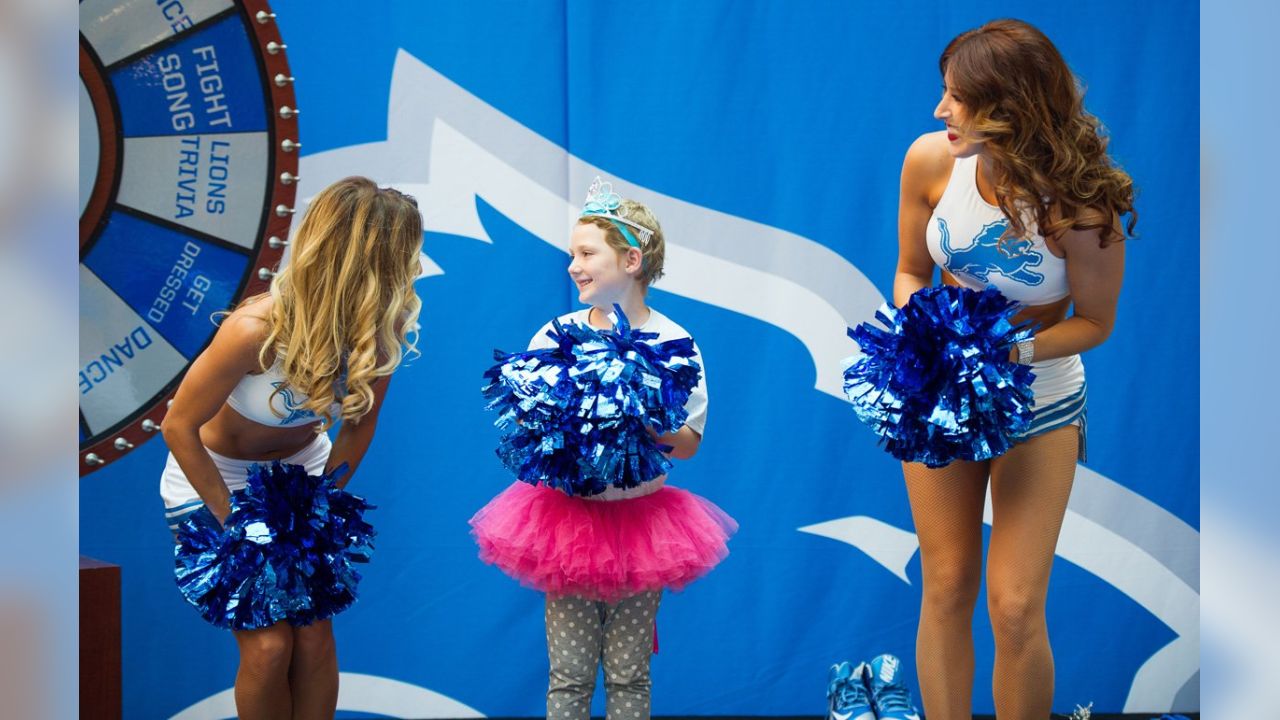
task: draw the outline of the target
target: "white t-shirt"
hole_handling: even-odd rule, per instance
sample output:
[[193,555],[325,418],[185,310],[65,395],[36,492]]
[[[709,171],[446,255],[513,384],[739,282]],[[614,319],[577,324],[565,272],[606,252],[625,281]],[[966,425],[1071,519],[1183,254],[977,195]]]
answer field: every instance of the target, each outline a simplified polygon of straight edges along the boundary
[[[695,354],[689,359],[697,362],[702,367],[698,383],[691,393],[685,405],[688,416],[685,424],[702,435],[704,431],[707,412],[708,400],[706,381],[706,368],[701,356],[700,351],[695,341],[693,348]],[[651,308],[649,318],[641,325],[632,325],[632,329],[659,335],[656,339],[648,341],[652,344],[692,337],[687,331],[664,315]],[[553,328],[552,323],[548,321],[531,340],[528,347],[529,350],[554,348],[557,344],[546,334]],[[589,327],[588,317],[591,307],[562,315],[557,318],[562,325],[574,323]],[[610,321],[614,320],[613,313],[609,313]]]
[[[685,405],[688,416],[685,424],[701,436],[704,432],[708,403],[706,379],[706,368],[696,341],[693,346],[694,354],[690,359],[696,361],[702,367],[699,380]],[[641,325],[632,325],[632,329],[657,334],[657,338],[648,342],[655,343],[691,337],[688,332],[664,315],[650,308],[650,317]],[[649,494],[663,487],[667,476],[663,475],[629,490],[610,486],[602,493],[585,498],[589,500],[606,501],[620,500]],[[547,334],[553,324],[548,321],[530,341],[528,350],[553,348],[557,345]],[[561,325],[572,323],[589,326],[588,317],[591,307],[557,317]],[[614,320],[613,313],[609,313],[609,319]]]

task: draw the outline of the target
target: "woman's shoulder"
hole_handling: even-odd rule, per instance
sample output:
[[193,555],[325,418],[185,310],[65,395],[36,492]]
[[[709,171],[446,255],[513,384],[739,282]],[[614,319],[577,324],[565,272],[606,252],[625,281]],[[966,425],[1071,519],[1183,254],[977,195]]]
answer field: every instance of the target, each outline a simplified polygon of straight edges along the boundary
[[949,171],[954,161],[949,151],[949,143],[946,130],[926,133],[916,138],[908,148],[904,163],[914,168],[937,171],[942,170]]
[[[1108,246],[1115,245],[1115,241],[1103,242],[1104,231],[1108,226],[1123,240],[1124,231],[1119,214],[1110,213],[1098,208],[1086,207],[1080,209],[1073,218],[1073,224],[1060,232],[1054,238],[1054,243],[1068,258],[1081,256],[1105,250]],[[1050,215],[1051,220],[1056,221],[1062,217],[1061,209],[1051,206]]]
[[[198,360],[192,367],[192,373],[197,373],[196,366],[200,366],[199,375],[207,378],[207,373],[235,375],[254,374],[262,371],[259,359],[259,353],[268,335],[268,324],[264,308],[251,301],[228,312],[218,321],[218,327],[210,344],[202,351]],[[193,378],[193,374],[188,374],[187,379]]]
[[[1096,207],[1086,205],[1076,209],[1074,214],[1071,218],[1071,226],[1060,233],[1062,239],[1069,236],[1077,239],[1082,237],[1091,238],[1096,242],[1101,236],[1101,228],[1110,227],[1119,232],[1123,229],[1120,216],[1115,212]],[[1047,216],[1050,223],[1059,223],[1065,215],[1061,204],[1050,202],[1047,209]]]
[[274,299],[268,292],[246,300],[227,314],[222,323],[223,327],[229,324],[245,330],[255,328],[265,331],[269,325]]
[[902,174],[903,186],[907,189],[914,188],[922,194],[930,196],[936,195],[939,186],[944,186],[949,181],[955,160],[949,150],[949,143],[945,130],[923,134],[916,139],[907,150],[903,164]]
[[255,356],[268,335],[270,327],[269,322],[273,299],[267,294],[249,300],[237,307],[222,318],[217,334],[218,338],[224,347],[236,347]]

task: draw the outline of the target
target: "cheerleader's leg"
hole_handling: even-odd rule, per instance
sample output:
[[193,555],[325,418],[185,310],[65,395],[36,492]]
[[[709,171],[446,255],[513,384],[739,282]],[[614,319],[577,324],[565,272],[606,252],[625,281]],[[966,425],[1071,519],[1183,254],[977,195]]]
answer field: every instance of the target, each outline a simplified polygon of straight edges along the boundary
[[293,628],[283,621],[266,628],[233,632],[240,650],[240,662],[235,684],[234,693],[238,715],[241,720],[275,720],[292,717],[292,701],[289,683],[289,672],[293,650]]
[[987,573],[989,610],[995,642],[993,685],[996,712],[1001,719],[1018,720],[1049,717],[1054,693],[1054,666],[1045,617],[1045,601],[1057,543],[1074,478],[1080,438],[1080,427],[1068,424],[1015,445],[1007,454],[992,461],[991,492],[993,514]]
[[982,546],[983,512],[989,463],[956,461],[942,468],[929,468],[920,463],[903,463],[903,467],[914,524],[920,543],[922,594],[916,645],[916,661],[923,705],[930,720],[970,720],[972,711],[972,690],[975,668],[972,620],[982,578]]
[[324,620],[304,626],[295,627],[292,662],[289,677],[293,700],[293,720],[322,719],[334,718],[338,695],[339,672],[335,641],[331,620]]

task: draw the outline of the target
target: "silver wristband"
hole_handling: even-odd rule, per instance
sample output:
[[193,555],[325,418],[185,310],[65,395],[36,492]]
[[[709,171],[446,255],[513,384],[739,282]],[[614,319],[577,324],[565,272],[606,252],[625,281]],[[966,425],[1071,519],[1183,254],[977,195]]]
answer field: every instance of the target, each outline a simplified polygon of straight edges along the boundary
[[1017,363],[1024,365],[1028,365],[1032,364],[1034,357],[1034,336],[1020,340],[1016,343],[1017,351]]

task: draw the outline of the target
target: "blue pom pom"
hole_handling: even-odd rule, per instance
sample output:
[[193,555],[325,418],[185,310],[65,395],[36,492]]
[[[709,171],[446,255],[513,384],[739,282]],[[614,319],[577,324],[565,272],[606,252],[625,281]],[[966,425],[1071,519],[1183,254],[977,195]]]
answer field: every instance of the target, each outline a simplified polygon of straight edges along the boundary
[[1011,346],[1031,331],[1025,326],[1014,327],[1011,320],[1019,308],[993,288],[977,291],[944,285],[920,289],[901,310],[884,305],[875,315],[885,328],[866,322],[848,332],[864,352],[844,372],[844,389],[860,419],[877,433],[886,450],[896,458],[938,468],[956,460],[985,460],[1005,453],[1027,429],[1032,418],[1032,392],[1030,386],[1034,376],[1029,367],[1008,361]]
[[180,591],[205,620],[218,627],[235,630],[263,628],[281,621],[300,626],[326,619],[348,608],[357,599],[356,588],[361,577],[351,564],[370,561],[374,529],[363,520],[363,513],[374,506],[336,486],[335,480],[347,471],[345,465],[326,475],[308,475],[303,466],[277,462],[250,466],[247,486],[231,496],[231,512],[223,527],[204,506],[179,526],[174,570]]
[[483,390],[489,408],[500,412],[495,424],[501,431],[498,457],[521,481],[551,486],[573,495],[588,496],[598,494],[610,487],[632,488],[668,472],[671,462],[648,429],[659,435],[676,431],[687,421],[686,403],[701,374],[690,337],[650,345],[656,334],[633,330],[619,306],[615,305],[617,324],[613,330],[598,330],[585,325],[554,322],[549,334],[558,344],[553,348],[511,353],[494,352],[497,364],[484,374],[489,383]]

